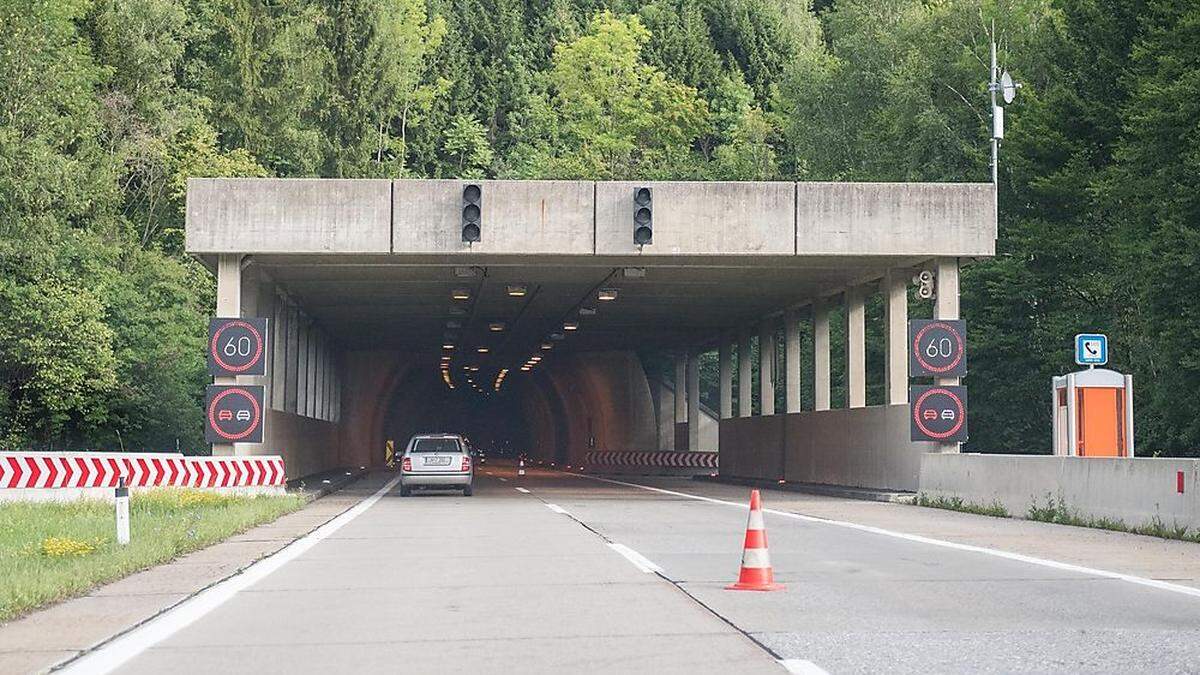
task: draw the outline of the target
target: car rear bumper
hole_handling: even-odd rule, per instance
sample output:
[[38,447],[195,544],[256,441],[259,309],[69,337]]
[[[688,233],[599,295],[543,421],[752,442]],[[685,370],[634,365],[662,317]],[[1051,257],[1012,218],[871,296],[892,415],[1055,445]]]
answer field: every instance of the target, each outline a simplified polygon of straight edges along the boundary
[[440,486],[455,487],[468,486],[472,483],[473,473],[401,473],[401,484],[406,487],[414,487],[425,486],[436,487]]

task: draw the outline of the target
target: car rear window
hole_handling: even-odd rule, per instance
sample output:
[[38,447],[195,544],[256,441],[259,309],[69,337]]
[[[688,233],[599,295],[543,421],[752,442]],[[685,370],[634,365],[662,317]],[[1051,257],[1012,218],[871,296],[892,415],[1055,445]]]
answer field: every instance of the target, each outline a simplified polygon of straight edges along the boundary
[[449,438],[418,438],[414,444],[412,452],[417,453],[457,453],[461,452],[457,439]]

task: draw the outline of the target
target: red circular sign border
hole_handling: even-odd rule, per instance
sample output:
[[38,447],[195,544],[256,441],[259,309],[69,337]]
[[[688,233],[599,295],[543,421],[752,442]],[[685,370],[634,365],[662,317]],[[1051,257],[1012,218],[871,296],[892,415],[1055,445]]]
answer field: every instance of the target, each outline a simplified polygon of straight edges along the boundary
[[[965,409],[961,399],[956,394],[945,388],[935,387],[924,392],[913,405],[913,418],[919,430],[926,435],[939,440],[955,435],[961,428],[965,422]],[[944,433],[938,433],[930,431],[921,421],[921,405],[927,398],[936,393],[941,393],[946,395],[954,401],[959,411],[958,421],[952,429]]]
[[[230,441],[236,441],[252,434],[258,427],[261,416],[261,410],[257,401],[247,390],[240,387],[236,387],[220,391],[208,405],[208,417],[211,428],[221,437]],[[254,411],[254,418],[250,426],[242,433],[233,435],[225,433],[220,427],[214,417],[215,409],[218,402],[226,396],[235,393],[240,394],[249,400]]]
[[[918,363],[925,369],[934,373],[944,373],[954,369],[961,361],[965,352],[965,346],[963,338],[952,325],[938,321],[924,325],[917,333],[912,344],[913,351]],[[919,346],[921,338],[926,332],[935,327],[941,327],[951,333],[955,338],[958,347],[956,359],[948,365],[940,368],[929,365],[922,357]]]
[[[250,369],[258,363],[262,356],[264,343],[264,338],[252,324],[242,320],[233,320],[225,323],[216,330],[210,343],[210,354],[218,366],[227,371],[235,373],[240,373]],[[256,340],[256,351],[253,358],[243,366],[239,367],[231,366],[221,359],[217,343],[222,331],[235,326],[240,326],[249,330]]]

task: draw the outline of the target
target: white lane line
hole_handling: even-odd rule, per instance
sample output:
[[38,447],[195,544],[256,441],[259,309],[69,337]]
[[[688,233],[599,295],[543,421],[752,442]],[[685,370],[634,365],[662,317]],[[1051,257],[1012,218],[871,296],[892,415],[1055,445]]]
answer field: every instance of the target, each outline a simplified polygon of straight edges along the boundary
[[810,661],[801,659],[780,659],[779,662],[782,667],[790,673],[797,675],[830,675],[827,671]]
[[[1112,571],[1087,567],[991,548],[942,540],[844,521],[840,521],[766,508],[763,512],[802,521],[846,528],[918,543],[987,555],[1064,571],[1112,579],[1200,598],[1200,589],[1153,579]],[[748,510],[748,504],[728,501],[697,495],[598,477],[583,475],[584,478],[680,497]]]
[[507,482],[508,480],[507,478],[501,477],[496,477],[502,482]]
[[560,514],[569,515],[567,511],[561,507],[555,504],[551,503],[545,503],[546,507],[555,512]]
[[528,489],[521,487],[516,487],[515,490],[522,493],[527,494],[531,493]]
[[396,476],[371,496],[271,555],[245,568],[241,571],[201,591],[143,623],[65,664],[58,672],[65,673],[94,674],[111,672],[143,652],[170,637],[215,609],[238,593],[248,588],[306,552],[369,509],[400,481],[400,477]]
[[662,573],[663,569],[637,552],[624,545],[617,543],[608,543],[608,546],[630,561],[635,566],[644,573]]

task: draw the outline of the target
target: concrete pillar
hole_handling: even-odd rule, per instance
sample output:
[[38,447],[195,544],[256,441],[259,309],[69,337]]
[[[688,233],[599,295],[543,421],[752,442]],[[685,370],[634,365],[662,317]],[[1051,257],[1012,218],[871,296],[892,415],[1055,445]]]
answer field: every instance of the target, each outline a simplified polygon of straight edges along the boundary
[[738,367],[739,417],[750,417],[752,413],[752,374],[751,339],[749,331],[744,330],[739,334],[738,357]]
[[687,355],[687,370],[686,375],[687,397],[688,441],[688,451],[700,451],[700,430],[701,424],[699,370],[699,353],[692,351]]
[[729,419],[733,416],[732,399],[732,353],[733,343],[726,337],[722,337],[718,349],[719,387],[720,419]]
[[676,354],[674,360],[675,371],[674,382],[675,395],[674,398],[674,420],[676,424],[682,423],[687,421],[686,381],[687,369],[687,357],[683,354]]
[[[959,262],[957,258],[938,258],[936,264],[936,293],[934,313],[936,319],[960,319],[959,290]],[[935,383],[941,385],[958,385],[961,381],[956,377],[937,377]],[[945,443],[939,445],[942,452],[960,452],[962,446],[957,443]]]
[[775,411],[775,392],[773,375],[775,350],[775,324],[771,319],[761,323],[759,338],[760,392],[760,414],[764,416],[773,415]]
[[801,353],[801,345],[798,313],[794,311],[785,312],[785,400],[787,413],[801,412],[801,369],[800,365]]
[[[242,290],[241,286],[242,272],[241,268],[242,254],[220,254],[217,261],[217,296],[216,317],[241,317],[241,310]],[[222,456],[235,454],[235,444],[213,444],[212,455]],[[213,377],[214,384],[231,385],[237,383],[237,377]]]
[[881,283],[881,289],[884,299],[885,351],[885,400],[887,404],[908,404],[908,376],[907,372],[908,358],[907,332],[908,310],[907,298],[908,276],[907,271],[893,269],[888,272]]
[[845,291],[844,298],[846,327],[847,401],[849,408],[859,408],[866,406],[865,321],[865,302],[863,290],[859,288],[852,288]]
[[818,298],[813,305],[814,353],[814,409],[818,411],[829,410],[831,406],[830,330],[828,300],[824,298]]

